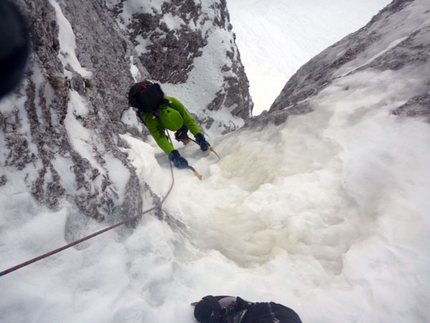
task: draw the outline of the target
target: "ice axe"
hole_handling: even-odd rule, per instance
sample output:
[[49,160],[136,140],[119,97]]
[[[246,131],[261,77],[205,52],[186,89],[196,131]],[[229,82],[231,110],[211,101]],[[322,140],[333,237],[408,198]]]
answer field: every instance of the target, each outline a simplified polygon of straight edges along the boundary
[[[211,152],[212,152],[217,156],[219,160],[221,160],[220,156],[215,152],[211,146],[208,146],[208,150]],[[198,145],[199,145],[198,142],[188,137],[187,139],[188,139],[192,141]]]
[[221,160],[220,156],[215,152],[211,146],[208,146],[208,150],[212,152],[217,156],[219,160]]
[[200,179],[198,180],[202,180],[202,175],[191,166],[186,167],[191,170],[192,172],[193,170],[194,175],[198,178]]

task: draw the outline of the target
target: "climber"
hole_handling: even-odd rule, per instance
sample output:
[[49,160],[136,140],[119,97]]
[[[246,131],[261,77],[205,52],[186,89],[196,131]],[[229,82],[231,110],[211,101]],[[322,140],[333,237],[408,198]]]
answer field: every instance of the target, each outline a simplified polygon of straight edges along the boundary
[[129,106],[136,108],[138,117],[140,117],[159,146],[168,156],[170,161],[172,161],[175,167],[182,169],[189,167],[186,159],[180,155],[169,140],[165,130],[175,131],[175,139],[183,144],[187,144],[190,140],[188,136],[188,130],[195,136],[195,140],[202,151],[207,151],[210,146],[194,120],[186,110],[181,102],[173,97],[165,96],[159,84],[150,82],[141,82],[133,85],[130,89],[128,95]]
[[194,315],[198,322],[203,323],[272,323],[276,322],[281,323],[302,323],[297,313],[293,310],[283,305],[272,302],[255,303],[246,301],[239,297],[225,296],[214,296],[208,295],[198,302],[191,304],[195,306],[194,311]]

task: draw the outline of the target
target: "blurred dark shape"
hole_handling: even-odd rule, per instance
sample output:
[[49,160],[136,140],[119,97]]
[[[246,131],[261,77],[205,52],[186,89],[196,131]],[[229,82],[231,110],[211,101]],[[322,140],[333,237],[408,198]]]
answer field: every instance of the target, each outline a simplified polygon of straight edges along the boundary
[[26,19],[17,7],[17,6],[8,0],[0,0],[0,99],[15,89],[21,80],[28,62],[30,51],[30,39],[29,30]]
[[194,315],[197,321],[201,323],[282,323],[302,323],[301,319],[295,311],[283,305],[272,302],[249,302],[239,297],[229,296],[217,296],[207,295],[198,302],[190,304],[195,306],[194,311]]

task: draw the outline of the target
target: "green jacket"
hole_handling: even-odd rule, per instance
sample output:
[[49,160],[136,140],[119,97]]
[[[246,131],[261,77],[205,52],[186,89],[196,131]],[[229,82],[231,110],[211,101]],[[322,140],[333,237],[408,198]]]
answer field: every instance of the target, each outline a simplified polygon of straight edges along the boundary
[[183,125],[185,125],[194,136],[201,132],[196,123],[189,113],[186,110],[181,102],[175,98],[168,96],[164,98],[170,102],[161,105],[160,110],[159,117],[156,117],[153,113],[148,113],[140,112],[140,116],[143,121],[147,127],[150,133],[161,149],[168,155],[174,150],[173,146],[170,142],[166,134],[165,129],[173,130],[174,131],[179,129],[172,129],[169,127],[169,123],[163,116],[165,115],[161,110],[170,108],[175,110],[179,113],[183,120]]

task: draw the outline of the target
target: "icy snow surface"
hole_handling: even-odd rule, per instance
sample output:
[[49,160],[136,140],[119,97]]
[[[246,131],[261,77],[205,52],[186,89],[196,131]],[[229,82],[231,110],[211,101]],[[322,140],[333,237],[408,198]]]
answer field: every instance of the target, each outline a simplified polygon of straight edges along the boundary
[[[364,71],[338,79],[312,100],[315,112],[301,116],[291,116],[285,125],[268,127],[261,132],[244,130],[209,140],[223,160],[219,161],[213,153],[201,152],[195,144],[176,147],[203,176],[201,182],[189,171],[174,170],[175,187],[163,206],[169,216],[183,224],[174,228],[150,215],[145,215],[134,231],[123,227],[94,238],[79,248],[71,248],[0,278],[0,323],[30,322],[52,323],[137,322],[194,322],[190,303],[207,294],[237,295],[252,301],[275,301],[292,307],[306,323],[383,322],[426,323],[430,321],[430,271],[429,236],[430,144],[429,125],[418,119],[399,119],[388,113],[405,90],[395,72],[376,73]],[[14,185],[0,186],[0,263],[3,270],[64,245],[64,229],[69,207],[66,203],[57,213],[39,208],[19,178],[8,178]],[[163,198],[172,183],[171,171],[166,157],[153,142],[146,143],[123,135],[130,146],[128,153],[142,181],[148,183],[156,194]],[[83,101],[72,92],[70,108],[84,115]],[[86,134],[82,132],[82,140],[74,139],[73,144],[78,151],[85,151]],[[87,229],[89,234],[105,227],[89,221]],[[289,32],[298,36],[305,30],[301,27]],[[9,108],[9,102],[2,102],[2,107]],[[385,47],[375,49],[375,53],[384,51]],[[4,142],[0,136],[0,152]]]

